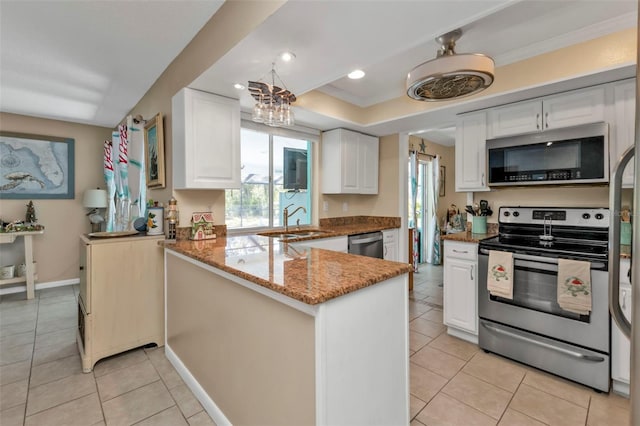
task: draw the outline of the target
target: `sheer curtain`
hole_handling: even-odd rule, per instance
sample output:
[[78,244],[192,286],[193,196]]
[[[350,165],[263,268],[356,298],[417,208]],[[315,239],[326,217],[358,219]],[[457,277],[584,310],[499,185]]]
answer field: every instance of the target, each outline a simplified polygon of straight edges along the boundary
[[409,168],[410,190],[410,209],[409,214],[412,222],[409,226],[414,228],[412,245],[413,247],[413,255],[411,261],[415,272],[418,272],[419,259],[418,246],[418,224],[417,220],[418,216],[417,207],[418,179],[418,156],[416,151],[411,151],[410,154]]
[[440,230],[437,216],[440,182],[440,175],[439,156],[435,156],[431,163],[431,171],[432,175],[430,180],[431,186],[428,190],[425,191],[427,197],[429,197],[432,205],[431,216],[427,222],[428,224],[428,235],[432,238],[426,238],[427,243],[426,252],[426,261],[434,265],[440,265],[440,252],[441,248],[440,235]]

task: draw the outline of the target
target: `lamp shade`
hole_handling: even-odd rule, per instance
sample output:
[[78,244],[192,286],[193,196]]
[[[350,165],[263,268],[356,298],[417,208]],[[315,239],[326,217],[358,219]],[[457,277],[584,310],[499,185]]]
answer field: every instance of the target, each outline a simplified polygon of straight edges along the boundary
[[89,208],[106,208],[108,204],[107,203],[107,191],[99,189],[91,189],[84,192],[83,202],[83,206]]

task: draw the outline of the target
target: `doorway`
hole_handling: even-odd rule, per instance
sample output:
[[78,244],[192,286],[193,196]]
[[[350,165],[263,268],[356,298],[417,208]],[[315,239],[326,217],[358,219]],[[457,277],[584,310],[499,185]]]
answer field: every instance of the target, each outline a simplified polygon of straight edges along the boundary
[[415,203],[416,207],[416,216],[414,221],[412,209],[411,159],[409,159],[409,180],[408,189],[409,193],[408,220],[409,228],[414,228],[418,233],[418,263],[432,263],[439,264],[439,258],[434,262],[432,253],[428,253],[427,247],[432,247],[434,236],[432,232],[427,231],[434,228],[432,221],[436,220],[434,201],[433,194],[430,194],[430,188],[434,188],[434,174],[432,158],[428,156],[419,155],[417,167],[417,174],[416,178],[417,188],[416,199]]

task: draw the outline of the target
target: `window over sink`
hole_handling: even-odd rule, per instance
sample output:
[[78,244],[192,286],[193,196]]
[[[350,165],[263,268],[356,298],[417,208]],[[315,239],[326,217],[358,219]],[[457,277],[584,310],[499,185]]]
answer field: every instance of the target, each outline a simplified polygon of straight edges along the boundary
[[290,137],[282,134],[283,130],[279,128],[277,133],[255,129],[241,128],[241,189],[225,190],[225,222],[229,231],[278,227],[283,225],[283,211],[289,205],[288,211],[292,212],[299,207],[305,207],[289,217],[289,225],[306,225],[311,223],[311,197],[312,179],[311,142],[296,135]]

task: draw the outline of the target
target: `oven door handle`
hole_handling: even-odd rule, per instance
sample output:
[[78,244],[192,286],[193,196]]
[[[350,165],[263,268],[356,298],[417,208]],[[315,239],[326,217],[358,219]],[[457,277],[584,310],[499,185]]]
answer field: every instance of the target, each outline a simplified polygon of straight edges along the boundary
[[484,322],[480,322],[484,327],[496,333],[508,336],[512,338],[549,349],[574,358],[592,362],[601,362],[605,361],[605,358],[598,356],[590,355],[559,347],[540,341],[509,331],[497,326]]
[[[523,254],[513,253],[513,260],[521,260],[542,263],[558,265],[558,258],[545,257],[530,255]],[[606,264],[602,262],[596,262],[590,261],[591,269],[604,269],[606,266]],[[485,248],[480,248],[479,250],[480,254],[489,255],[489,250]]]

